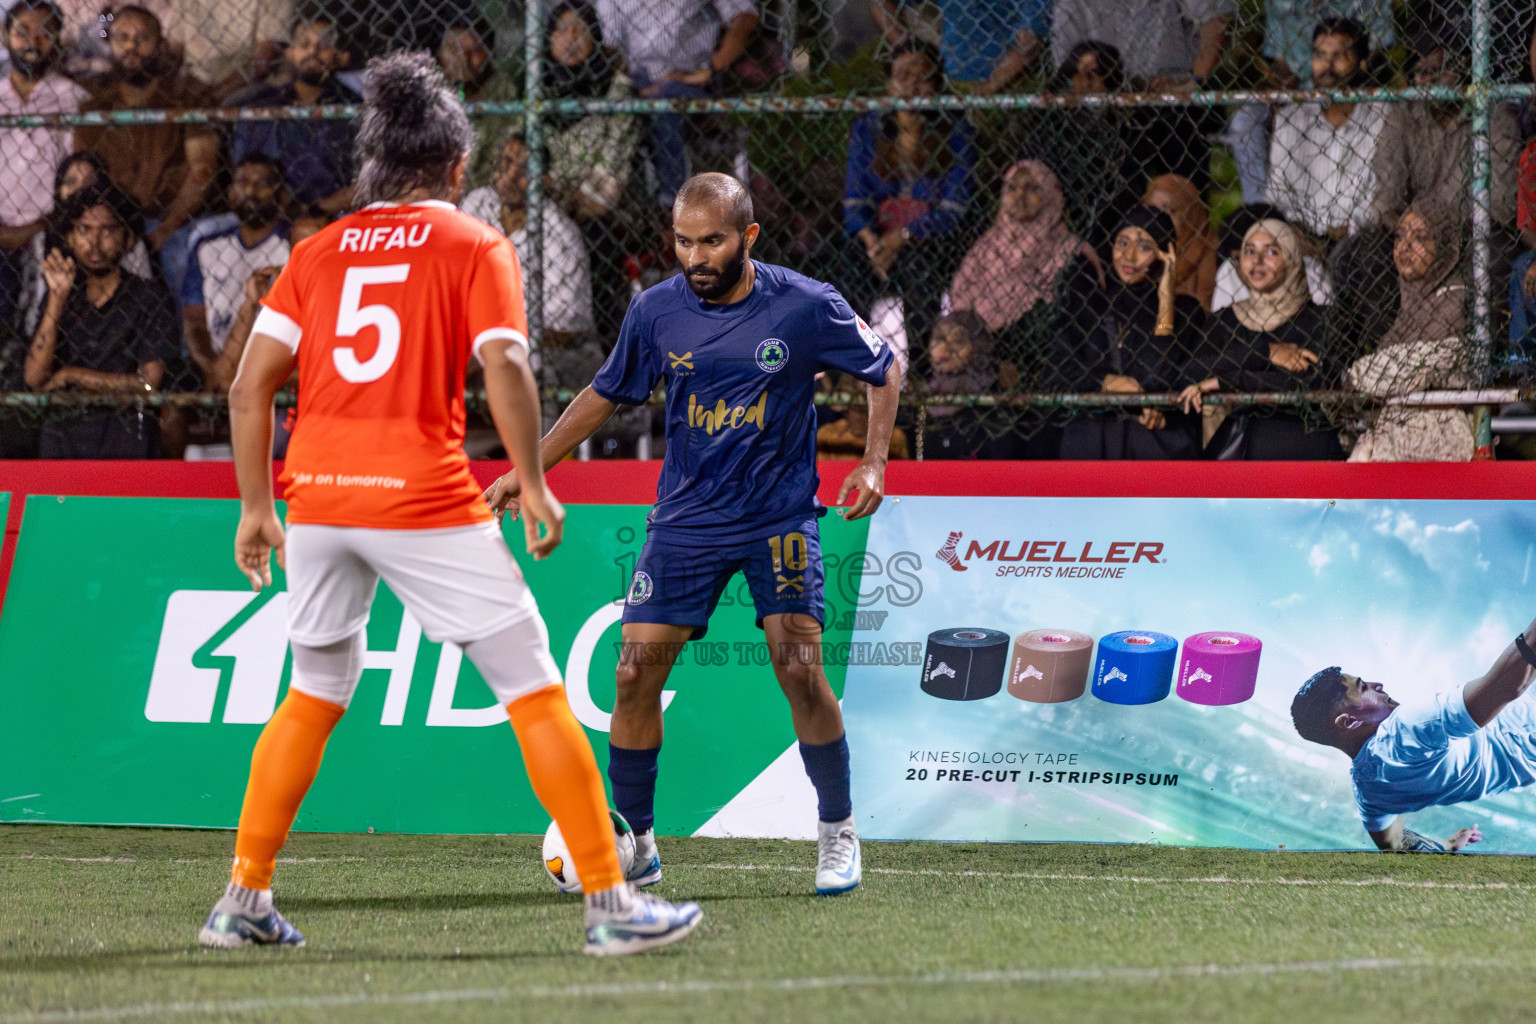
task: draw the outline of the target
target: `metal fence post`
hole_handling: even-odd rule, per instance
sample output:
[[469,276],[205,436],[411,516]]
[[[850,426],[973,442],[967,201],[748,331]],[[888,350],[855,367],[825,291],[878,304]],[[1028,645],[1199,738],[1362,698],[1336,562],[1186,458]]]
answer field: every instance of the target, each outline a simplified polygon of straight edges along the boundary
[[1492,407],[1487,405],[1478,405],[1473,408],[1473,420],[1475,443],[1473,461],[1495,459],[1492,431]]
[[[544,40],[543,7],[541,0],[525,0],[525,92],[524,137],[528,153],[526,201],[526,257],[523,261],[530,347],[536,358],[541,353],[544,321],[543,294],[544,269],[543,252],[544,226],[542,214],[543,182],[545,157],[542,134],[542,48]],[[543,381],[545,360],[539,358],[536,364],[539,368],[538,378]]]
[[1473,365],[1481,368],[1481,383],[1488,383],[1493,373],[1490,288],[1491,284],[1491,240],[1492,226],[1490,184],[1491,174],[1491,44],[1489,0],[1472,0],[1473,54],[1471,89],[1471,162],[1469,178],[1472,203],[1472,274],[1473,282],[1472,335]]

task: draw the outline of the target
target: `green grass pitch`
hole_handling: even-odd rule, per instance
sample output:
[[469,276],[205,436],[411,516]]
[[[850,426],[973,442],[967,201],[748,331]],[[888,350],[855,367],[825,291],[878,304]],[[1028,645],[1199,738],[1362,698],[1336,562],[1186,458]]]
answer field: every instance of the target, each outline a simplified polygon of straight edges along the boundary
[[202,951],[195,933],[226,877],[233,836],[222,832],[0,826],[0,1024],[78,1021],[595,1021],[822,1021],[1241,1022],[1530,1021],[1536,1014],[1536,878],[1527,859],[1194,850],[1151,847],[865,843],[865,886],[847,897],[811,895],[811,843],[663,838],[664,896],[700,900],[707,919],[691,939],[663,951],[609,961],[582,956],[579,901],[557,893],[541,874],[536,836],[295,835],[274,884],[279,906],[309,937],[302,950]]

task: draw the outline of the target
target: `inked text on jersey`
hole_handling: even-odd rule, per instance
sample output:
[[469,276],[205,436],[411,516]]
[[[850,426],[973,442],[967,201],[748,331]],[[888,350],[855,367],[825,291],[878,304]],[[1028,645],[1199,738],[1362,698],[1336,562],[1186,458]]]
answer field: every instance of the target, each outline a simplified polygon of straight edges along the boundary
[[381,247],[387,249],[420,247],[428,240],[432,224],[419,224],[408,227],[400,226],[393,227],[381,226],[369,229],[347,228],[342,233],[338,252],[370,252]]
[[688,401],[688,423],[690,427],[702,427],[709,436],[722,429],[731,429],[753,424],[761,431],[765,427],[766,409],[766,389],[753,404],[728,407],[723,400],[718,400],[712,409],[699,403],[696,395],[690,394]]

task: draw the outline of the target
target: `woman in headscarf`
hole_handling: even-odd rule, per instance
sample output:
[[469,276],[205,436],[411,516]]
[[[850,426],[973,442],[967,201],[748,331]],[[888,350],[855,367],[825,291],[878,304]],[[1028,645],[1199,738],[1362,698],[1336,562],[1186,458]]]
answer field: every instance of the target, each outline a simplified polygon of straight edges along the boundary
[[[1325,324],[1320,308],[1312,303],[1299,235],[1281,219],[1260,219],[1246,229],[1237,266],[1249,296],[1217,312],[1208,330],[1209,376],[1185,389],[1181,397],[1185,412],[1202,412],[1203,396],[1219,390],[1272,392],[1322,389],[1333,376],[1325,364]],[[1216,409],[1208,409],[1205,421],[1214,429],[1206,454],[1221,458],[1257,460],[1336,460],[1344,457],[1336,432],[1326,423],[1285,410],[1240,409],[1219,420]]]
[[[1240,253],[1248,230],[1257,220],[1270,219],[1289,223],[1279,207],[1265,202],[1245,204],[1228,214],[1222,224],[1218,254],[1219,264],[1211,312],[1216,312],[1250,296],[1251,292],[1242,279],[1239,267]],[[1309,253],[1304,245],[1303,252],[1306,278],[1313,302],[1321,307],[1332,303],[1332,288],[1325,263]]]
[[1218,268],[1218,240],[1210,225],[1210,214],[1196,186],[1187,178],[1174,174],[1165,174],[1151,179],[1142,201],[1167,213],[1176,225],[1178,249],[1178,269],[1174,286],[1175,294],[1193,296],[1208,312],[1211,308]]
[[[1397,272],[1400,296],[1399,313],[1373,353],[1358,360],[1349,368],[1346,383],[1368,394],[1388,398],[1431,389],[1469,387],[1473,381],[1466,332],[1467,287],[1459,266],[1462,256],[1460,219],[1454,210],[1426,196],[1414,201],[1400,219],[1394,236],[1393,259]],[[1471,415],[1459,408],[1414,408],[1390,405],[1383,408],[1371,428],[1357,442],[1349,461],[1469,461],[1475,452],[1475,441]]]
[[1073,275],[1098,263],[1091,249],[1074,235],[1064,221],[1064,197],[1056,177],[1046,165],[1033,159],[1017,162],[1005,175],[998,215],[992,227],[979,238],[966,255],[949,291],[951,311],[975,311],[1004,352],[1016,359],[1039,352],[1045,342],[1056,335],[1053,322],[1060,308],[1054,300],[1066,290]]
[[[618,206],[633,167],[640,126],[633,115],[557,113],[547,114],[548,172],[551,192],[579,222],[608,215]],[[589,0],[564,0],[553,7],[548,18],[548,42],[544,70],[544,95],[547,100],[580,99],[628,99],[633,91],[629,79],[617,71],[603,48],[603,35],[597,12]]]
[[[1160,210],[1144,205],[1131,208],[1112,236],[1111,268],[1106,289],[1072,297],[1075,313],[1058,336],[1054,368],[1066,390],[1129,394],[1179,391],[1188,380],[1188,365],[1202,365],[1205,314],[1197,300],[1174,292],[1179,260],[1173,220]],[[1199,418],[1182,412],[1128,406],[1111,413],[1077,415],[1064,426],[1061,448],[1062,459],[1156,459],[1197,458],[1199,451]],[[1092,281],[1090,275],[1081,275],[1080,282]]]

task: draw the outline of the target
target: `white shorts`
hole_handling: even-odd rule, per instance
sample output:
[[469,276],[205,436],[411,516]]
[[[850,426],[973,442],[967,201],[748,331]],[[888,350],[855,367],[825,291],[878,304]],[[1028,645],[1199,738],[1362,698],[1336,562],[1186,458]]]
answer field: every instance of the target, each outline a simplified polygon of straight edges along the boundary
[[461,646],[493,635],[539,614],[537,605],[494,521],[470,526],[416,530],[398,530],[302,524],[288,525],[286,547],[289,635],[297,643],[315,647],[330,645],[361,631],[366,625],[379,579],[383,578],[433,642],[451,641]]

